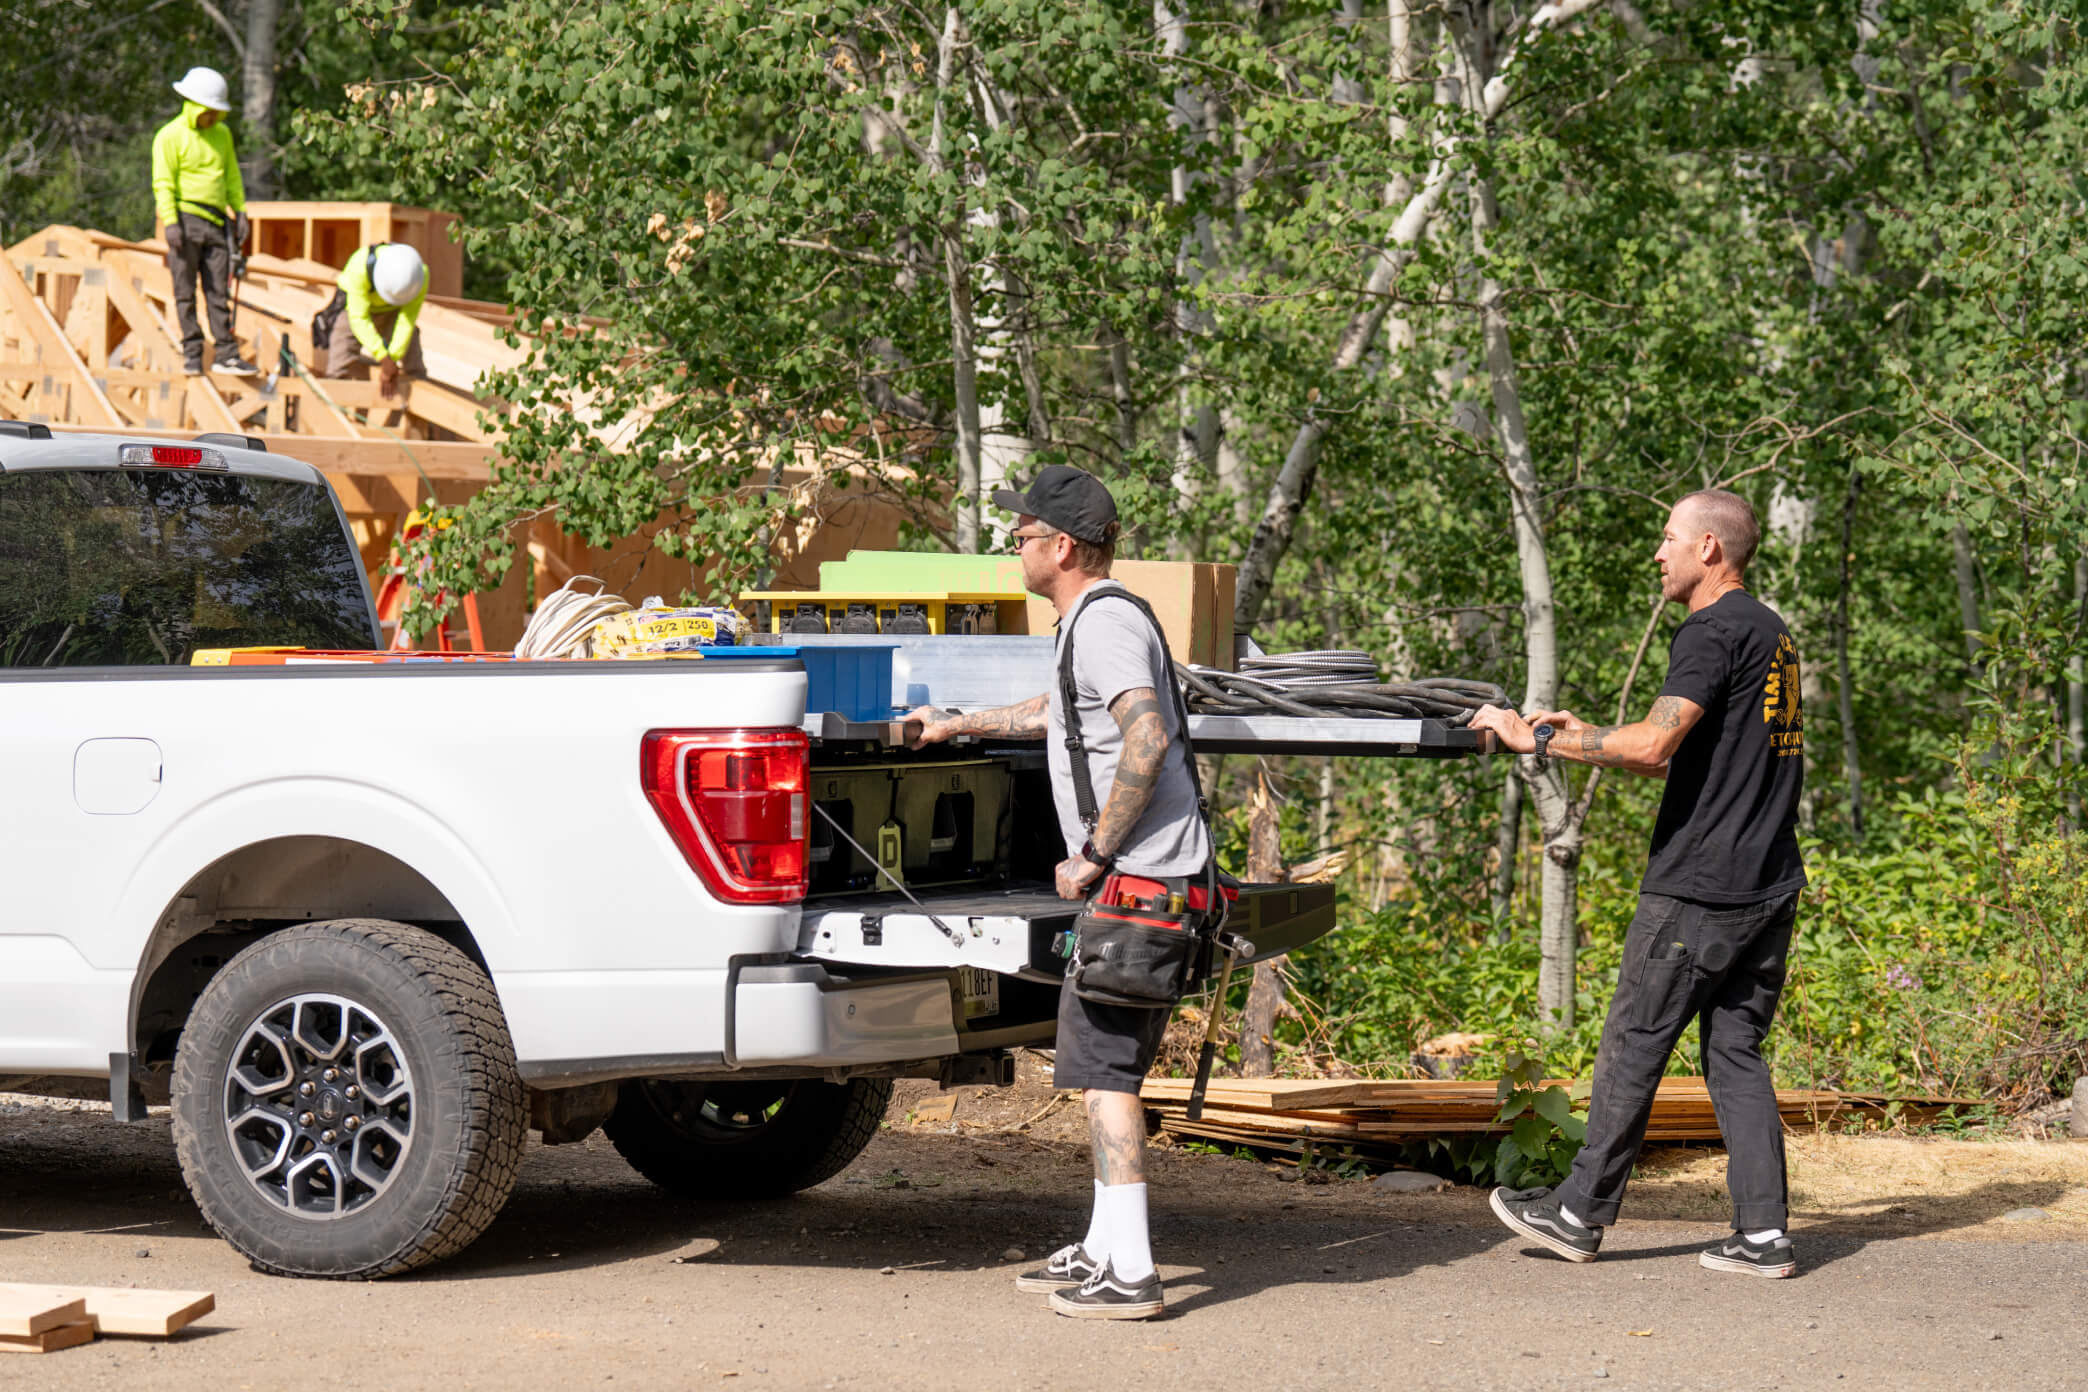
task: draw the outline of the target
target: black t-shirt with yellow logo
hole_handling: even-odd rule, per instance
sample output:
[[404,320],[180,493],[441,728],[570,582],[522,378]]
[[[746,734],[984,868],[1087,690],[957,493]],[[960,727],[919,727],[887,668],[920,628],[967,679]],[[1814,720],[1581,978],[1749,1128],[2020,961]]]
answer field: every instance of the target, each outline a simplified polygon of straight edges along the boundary
[[1688,699],[1705,711],[1671,759],[1642,891],[1716,905],[1747,905],[1776,897],[1807,883],[1796,839],[1796,815],[1804,777],[1799,658],[1781,617],[1750,594],[1736,589],[1686,619],[1671,641],[1668,673],[1660,695]]

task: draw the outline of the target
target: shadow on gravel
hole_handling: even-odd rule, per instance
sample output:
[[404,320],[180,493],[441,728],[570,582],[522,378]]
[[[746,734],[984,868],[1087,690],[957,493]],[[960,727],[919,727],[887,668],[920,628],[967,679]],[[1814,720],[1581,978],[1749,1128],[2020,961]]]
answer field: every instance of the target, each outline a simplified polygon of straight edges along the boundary
[[[1918,1206],[1933,1209],[1934,1195],[1922,1194],[1876,1198],[1877,1213],[1810,1219],[1802,1209],[1793,1215],[1798,1225],[1791,1231],[1799,1263],[1796,1279],[1855,1255],[1872,1243],[1948,1233],[1978,1226],[2014,1209],[2054,1204],[2069,1192],[2065,1184],[2048,1181],[1992,1183],[1953,1199],[1953,1211],[1948,1217],[1929,1213],[1917,1217]],[[1599,1259],[1605,1264],[1674,1259],[1695,1256],[1720,1238],[1721,1231],[1709,1228],[1704,1240],[1685,1244],[1637,1248],[1606,1248]],[[1565,1261],[1537,1244],[1525,1243],[1517,1249],[1527,1257]],[[1626,1222],[1630,1216],[1630,1204],[1626,1201]]]

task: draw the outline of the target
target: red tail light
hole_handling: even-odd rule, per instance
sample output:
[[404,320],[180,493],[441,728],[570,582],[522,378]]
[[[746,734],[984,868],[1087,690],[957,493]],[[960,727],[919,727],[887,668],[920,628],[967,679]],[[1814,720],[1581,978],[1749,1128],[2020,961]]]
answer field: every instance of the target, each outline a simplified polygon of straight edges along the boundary
[[643,737],[640,782],[673,839],[714,897],[732,904],[785,903],[801,900],[807,891],[808,737],[799,730],[652,732]]

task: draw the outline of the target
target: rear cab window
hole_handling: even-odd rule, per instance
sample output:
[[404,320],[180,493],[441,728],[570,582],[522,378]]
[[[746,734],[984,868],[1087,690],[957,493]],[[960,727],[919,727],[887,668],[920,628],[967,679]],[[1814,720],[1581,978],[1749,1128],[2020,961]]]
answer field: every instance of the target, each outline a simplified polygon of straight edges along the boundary
[[186,665],[198,648],[278,645],[362,650],[374,644],[367,588],[359,559],[324,483],[168,468],[57,468],[0,471],[0,667]]

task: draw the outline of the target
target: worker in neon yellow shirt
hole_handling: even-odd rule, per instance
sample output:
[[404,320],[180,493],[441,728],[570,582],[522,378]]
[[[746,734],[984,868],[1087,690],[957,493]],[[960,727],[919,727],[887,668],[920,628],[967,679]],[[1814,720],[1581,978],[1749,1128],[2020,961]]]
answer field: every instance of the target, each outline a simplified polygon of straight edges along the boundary
[[182,112],[158,131],[152,145],[152,181],[156,211],[163,230],[187,374],[202,373],[204,340],[195,305],[197,281],[201,279],[215,351],[211,372],[252,377],[258,370],[241,355],[235,334],[229,291],[235,250],[245,237],[245,195],[231,134],[223,119],[230,109],[227,80],[213,68],[195,67],[172,87],[184,99]]
[[314,322],[314,349],[323,351],[323,377],[346,378],[359,367],[375,365],[382,395],[395,395],[401,374],[427,375],[416,328],[427,294],[427,271],[419,252],[403,243],[379,243],[358,248],[338,277],[336,297]]

